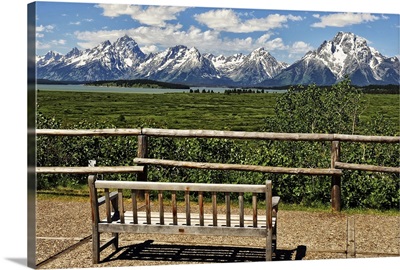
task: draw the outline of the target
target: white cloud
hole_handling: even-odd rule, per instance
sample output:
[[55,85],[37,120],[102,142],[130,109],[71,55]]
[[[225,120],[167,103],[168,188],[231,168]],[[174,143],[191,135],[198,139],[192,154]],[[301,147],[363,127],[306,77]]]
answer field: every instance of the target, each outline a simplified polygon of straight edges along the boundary
[[[235,53],[249,53],[256,48],[263,47],[272,53],[292,49],[291,46],[285,44],[281,37],[272,38],[274,34],[269,32],[263,34],[257,38],[246,37],[240,38],[235,38],[221,37],[220,31],[210,30],[203,31],[199,28],[192,26],[187,30],[182,30],[182,25],[174,25],[168,24],[165,28],[145,26],[136,28],[120,30],[104,30],[93,32],[75,32],[75,37],[79,40],[78,45],[85,49],[94,47],[107,40],[114,42],[120,37],[126,34],[134,39],[139,45],[143,52],[148,53],[155,52],[178,45],[184,45],[188,47],[195,47],[203,53],[207,53],[231,55]],[[297,53],[302,51],[306,53],[311,47],[303,42],[297,42],[293,46]]]
[[60,40],[53,40],[50,42],[54,45],[65,45],[66,44],[66,40],[62,39],[58,39]]
[[269,51],[284,50],[285,50],[289,47],[287,46],[286,46],[281,38],[275,38],[275,39],[267,41],[264,46],[265,49]]
[[261,44],[266,42],[271,38],[271,34],[269,33],[267,33],[258,38],[257,42]]
[[336,14],[331,14],[323,16],[321,16],[313,15],[313,17],[320,19],[320,22],[315,23],[310,26],[314,27],[322,28],[329,27],[342,27],[351,25],[358,24],[375,21],[375,20],[379,20],[379,17],[370,14],[364,13],[334,13]]
[[314,48],[314,47],[307,43],[303,41],[297,41],[292,44],[292,45],[288,47],[287,51],[290,53],[287,55],[289,59],[298,59],[308,52],[315,49]]
[[291,52],[296,53],[305,53],[311,50],[315,50],[314,49],[311,45],[306,43],[302,41],[295,41],[291,47]]
[[262,18],[255,18],[246,20],[242,20],[237,13],[232,10],[228,9],[220,9],[218,10],[212,10],[204,13],[198,14],[194,16],[197,21],[202,24],[214,30],[221,31],[237,33],[247,33],[259,31],[267,31],[275,28],[279,28],[286,27],[286,23],[289,21],[298,21],[303,19],[299,16],[274,14],[271,14],[266,17]]
[[136,20],[143,24],[154,26],[158,26],[162,27],[166,26],[166,21],[176,20],[178,14],[186,9],[185,7],[167,6],[150,6],[146,9],[142,9],[142,6],[132,5],[110,4],[100,4],[96,6],[103,9],[103,15],[107,17],[116,17],[124,15],[128,15],[134,20]]
[[36,32],[53,32],[53,29],[56,28],[52,25],[41,25],[36,27]]
[[[49,33],[53,32],[53,31],[55,27],[54,25],[40,25],[35,27],[36,31],[35,32],[36,38],[44,38],[45,34],[45,33]],[[37,48],[47,49],[50,48],[46,46],[39,43],[37,43],[36,46]],[[41,47],[44,46],[46,47]]]
[[194,17],[199,23],[203,24],[212,29],[215,29],[221,31],[226,31],[230,29],[234,26],[236,26],[240,24],[240,19],[233,10],[229,10],[223,9],[221,10],[212,10],[205,13],[199,14],[194,15]]
[[36,49],[49,49],[51,48],[51,44],[43,43],[38,40],[36,40]]
[[141,49],[145,54],[154,53],[158,52],[159,50],[157,46],[153,45],[147,45],[149,46],[145,46],[141,47]]
[[79,21],[75,22],[71,22],[68,24],[73,25],[79,25],[82,23]]
[[36,48],[39,49],[49,49],[54,47],[55,46],[64,45],[66,44],[66,40],[61,39],[59,40],[52,40],[49,42],[42,42],[38,40],[36,40]]

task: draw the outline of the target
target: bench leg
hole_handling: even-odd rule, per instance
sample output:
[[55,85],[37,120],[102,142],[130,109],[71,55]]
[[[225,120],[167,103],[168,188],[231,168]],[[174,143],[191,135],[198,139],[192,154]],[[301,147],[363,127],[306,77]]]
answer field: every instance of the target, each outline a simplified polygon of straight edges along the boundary
[[266,261],[272,261],[272,230],[267,230],[266,245]]
[[93,232],[92,237],[92,256],[93,264],[98,264],[100,260],[100,233],[96,232]]
[[273,216],[275,219],[275,225],[273,229],[273,238],[274,250],[278,249],[277,248],[277,238],[278,234],[277,236],[278,219],[278,210],[277,206],[274,210],[273,208]]
[[119,233],[113,233],[112,235],[114,239],[113,242],[113,248],[114,250],[118,250],[119,242],[118,244],[119,240]]

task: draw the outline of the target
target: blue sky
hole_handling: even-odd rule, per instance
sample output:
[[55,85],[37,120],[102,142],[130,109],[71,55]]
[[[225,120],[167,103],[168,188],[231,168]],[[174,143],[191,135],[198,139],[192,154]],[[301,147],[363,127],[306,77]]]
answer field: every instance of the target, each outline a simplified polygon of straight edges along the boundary
[[37,54],[42,55],[51,50],[65,54],[75,47],[82,49],[92,48],[106,40],[114,41],[125,34],[131,36],[145,53],[156,52],[178,44],[196,48],[202,53],[208,53],[230,55],[237,53],[247,54],[256,48],[263,47],[271,53],[277,60],[292,63],[302,57],[307,51],[316,49],[325,40],[331,40],[338,31],[352,32],[368,40],[368,44],[386,56],[400,56],[399,47],[399,14],[357,12],[353,11],[333,12],[272,9],[228,8],[148,5],[91,3],[49,2],[37,2],[36,31]]

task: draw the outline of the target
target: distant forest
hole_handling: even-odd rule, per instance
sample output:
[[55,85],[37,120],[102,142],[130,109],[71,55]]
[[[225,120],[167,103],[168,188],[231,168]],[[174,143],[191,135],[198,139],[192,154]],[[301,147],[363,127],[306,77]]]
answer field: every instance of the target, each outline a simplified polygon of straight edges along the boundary
[[394,85],[390,84],[392,85],[368,85],[370,86],[359,87],[364,93],[383,94],[400,94],[400,86],[398,85]]
[[[163,82],[159,81],[145,79],[127,80],[106,80],[91,82],[67,81],[55,81],[43,79],[37,79],[37,84],[56,84],[60,85],[75,84],[81,84],[95,86],[110,86],[125,87],[148,88],[180,89],[190,89],[190,86],[181,84]],[[353,87],[360,89],[365,93],[376,94],[400,94],[400,86],[398,85],[388,84],[390,85],[375,85],[361,86],[353,85]],[[234,90],[227,90],[228,94],[233,93],[263,93],[262,89],[263,90],[286,90],[291,87],[295,89],[295,90],[299,90],[307,88],[307,85],[298,85],[294,86],[286,86],[264,87],[240,87],[242,88],[228,87],[230,88],[234,88]],[[320,88],[328,89],[332,86],[320,86]],[[252,90],[246,92],[247,88],[252,89],[256,89],[256,91]]]
[[190,87],[186,85],[180,84],[170,83],[151,80],[143,79],[139,79],[135,80],[105,80],[93,82],[85,83],[85,85],[96,86],[109,86],[124,87],[145,88],[153,88],[174,89],[190,89]]
[[[400,86],[398,85],[388,84],[390,85],[374,85],[362,86],[352,85],[352,87],[360,89],[363,93],[378,94],[400,94]],[[291,87],[295,89],[295,90],[299,90],[307,88],[307,85],[297,85],[295,86],[290,86],[268,87],[254,87],[255,89],[284,90],[288,89]],[[333,86],[318,86],[321,88],[329,89]]]

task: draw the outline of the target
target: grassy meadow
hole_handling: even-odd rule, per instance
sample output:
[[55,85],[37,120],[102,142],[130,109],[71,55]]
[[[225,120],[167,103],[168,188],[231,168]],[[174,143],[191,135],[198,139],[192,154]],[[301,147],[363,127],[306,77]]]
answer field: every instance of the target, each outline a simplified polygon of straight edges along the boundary
[[[49,117],[54,117],[66,125],[75,123],[82,120],[104,122],[111,123],[120,128],[126,128],[137,127],[138,123],[151,122],[156,126],[178,129],[207,129],[253,131],[259,131],[263,129],[265,117],[274,115],[275,100],[282,94],[275,93],[255,94],[246,94],[196,93],[141,94],[135,93],[104,93],[49,91],[40,90],[37,94],[38,111]],[[392,94],[365,94],[366,100],[366,108],[361,117],[361,121],[366,121],[376,113],[382,115],[394,125],[399,126],[400,116],[400,100],[398,95]]]
[[[254,94],[234,94],[228,95],[220,93],[207,94],[201,93],[140,94],[134,93],[98,93],[82,92],[46,91],[40,90],[37,94],[38,111],[49,117],[54,117],[67,125],[83,120],[91,121],[108,122],[122,128],[136,127],[138,123],[147,122],[153,122],[164,127],[178,129],[204,129],[258,131],[264,127],[264,118],[274,115],[275,100],[281,95],[276,93]],[[400,105],[399,95],[383,94],[365,94],[367,107],[361,117],[362,121],[367,120],[375,113],[383,115],[395,125],[399,126],[400,117],[399,113]]]

